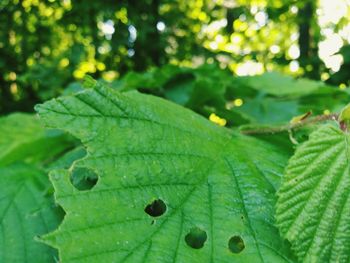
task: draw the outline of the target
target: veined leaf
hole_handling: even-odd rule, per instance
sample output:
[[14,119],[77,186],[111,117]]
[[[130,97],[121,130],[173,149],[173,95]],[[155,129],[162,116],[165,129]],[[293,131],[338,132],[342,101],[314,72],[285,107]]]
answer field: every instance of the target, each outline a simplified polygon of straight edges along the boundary
[[[87,156],[75,162],[69,170],[56,170],[51,173],[51,179],[54,185],[56,201],[63,207],[67,214],[59,229],[44,237],[44,241],[59,249],[61,262],[226,262],[290,262],[288,246],[280,238],[274,223],[273,213],[275,201],[275,189],[278,185],[287,156],[279,153],[275,147],[253,138],[247,137],[218,126],[190,111],[165,100],[136,92],[122,93],[102,86],[75,95],[52,100],[35,108],[48,127],[63,129],[81,140],[87,149]],[[97,183],[91,190],[78,191],[69,180],[76,169],[99,175]]]
[[48,194],[48,189],[50,185],[49,181],[45,174],[29,165],[19,164],[15,164],[7,167],[0,168],[0,262],[19,263],[27,262],[40,263],[54,262],[57,258],[56,251],[41,243],[34,240],[35,236],[44,234],[55,229],[63,217],[62,210],[55,207],[53,200],[53,196]]
[[350,135],[331,125],[324,125],[310,135],[310,139],[300,147],[290,161],[281,187],[278,193],[277,212],[277,222],[282,234],[290,241],[299,259],[305,262],[348,262],[350,258],[350,203],[349,144]]

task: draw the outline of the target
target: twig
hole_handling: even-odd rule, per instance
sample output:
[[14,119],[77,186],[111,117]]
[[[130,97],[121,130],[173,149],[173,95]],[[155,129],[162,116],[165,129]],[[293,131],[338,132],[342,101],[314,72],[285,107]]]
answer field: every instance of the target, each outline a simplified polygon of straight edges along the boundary
[[319,115],[312,118],[307,118],[296,123],[292,123],[276,127],[249,129],[245,130],[241,130],[242,135],[243,134],[249,135],[258,134],[272,134],[279,133],[287,131],[299,129],[307,125],[313,124],[330,120],[337,120],[338,118],[338,114],[330,114],[328,115]]

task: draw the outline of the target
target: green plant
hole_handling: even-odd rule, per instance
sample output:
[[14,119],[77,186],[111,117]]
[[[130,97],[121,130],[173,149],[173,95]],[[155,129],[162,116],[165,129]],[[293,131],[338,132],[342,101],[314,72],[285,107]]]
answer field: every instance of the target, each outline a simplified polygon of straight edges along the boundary
[[350,258],[348,243],[350,237],[349,228],[349,189],[350,185],[349,176],[349,135],[333,125],[325,125],[311,134],[310,140],[300,147],[290,161],[280,189],[278,193],[277,212],[276,211],[277,223],[283,236],[290,240],[298,257],[308,262],[348,262]]
[[[318,82],[311,82],[312,88],[304,90],[293,88],[309,81],[296,81],[278,75],[279,82],[287,81],[289,90],[278,93],[277,89],[264,87],[264,93],[258,88],[259,78],[276,78],[276,74],[260,77],[236,78],[217,72],[220,77],[207,77],[206,67],[198,69],[158,69],[168,74],[160,83],[149,85],[146,90],[132,78],[133,83],[123,80],[112,88],[88,78],[84,90],[58,98],[36,106],[40,119],[50,130],[43,129],[33,116],[11,115],[0,119],[0,133],[4,136],[11,130],[12,138],[18,138],[14,144],[5,139],[0,145],[9,150],[0,156],[0,217],[1,223],[0,230],[6,237],[0,237],[0,262],[50,262],[56,259],[62,262],[310,262],[349,262],[348,203],[349,174],[348,145],[348,106],[339,114],[313,116],[302,111],[306,100],[315,111],[323,112],[325,97],[334,98],[331,110],[343,108],[348,97],[347,92],[337,90]],[[236,98],[246,101],[258,99],[281,103],[281,99],[295,103],[298,115],[285,116],[278,122],[257,121],[238,107],[232,109],[250,125],[221,127],[205,118],[210,111],[217,113],[227,111],[226,104]],[[217,100],[197,100],[199,92],[210,93],[219,79],[224,86],[217,95]],[[174,103],[152,95],[141,94],[135,88],[163,97],[174,88],[181,98],[188,97],[186,104],[172,96]],[[177,74],[192,74],[186,85],[176,84]],[[20,131],[26,128],[33,131],[21,137]],[[182,104],[197,111],[204,117],[177,104]],[[197,85],[204,82],[207,88],[201,89]],[[60,225],[63,215],[57,204],[63,208],[65,215]],[[44,177],[48,171],[51,183]],[[51,247],[58,249],[58,254]]]

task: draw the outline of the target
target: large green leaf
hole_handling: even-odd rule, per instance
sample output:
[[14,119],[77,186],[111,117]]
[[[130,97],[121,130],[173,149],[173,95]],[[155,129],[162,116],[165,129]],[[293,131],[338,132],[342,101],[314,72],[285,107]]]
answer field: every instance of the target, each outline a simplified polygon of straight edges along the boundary
[[0,118],[0,165],[3,166],[18,161],[34,162],[50,160],[50,159],[70,146],[72,142],[68,137],[63,135],[61,132],[52,130],[50,131],[44,129],[38,120],[36,116],[22,113],[16,113]]
[[50,186],[47,176],[37,169],[27,165],[21,164],[16,164],[0,169],[0,262],[19,263],[27,262],[40,263],[54,262],[57,256],[55,251],[44,244],[34,240],[37,235],[41,235],[53,230],[59,223],[62,219],[62,210],[55,207],[53,200],[53,196],[48,193]]
[[324,125],[310,135],[310,140],[299,147],[290,161],[285,174],[281,188],[278,193],[277,214],[277,222],[283,236],[290,240],[299,259],[305,262],[349,262],[350,258],[350,204],[349,200],[350,188],[349,157],[349,135],[332,125]]
[[242,106],[237,109],[237,111],[242,113],[249,117],[253,123],[266,124],[275,124],[287,122],[291,120],[295,116],[301,114],[298,110],[298,102],[294,100],[276,100],[275,98],[271,98],[263,96],[257,96],[256,98],[246,101]]
[[[218,126],[188,110],[165,100],[136,92],[122,93],[99,85],[99,88],[90,89],[72,96],[63,97],[38,105],[36,109],[45,124],[50,127],[63,129],[81,140],[87,149],[87,156],[75,162],[69,170],[56,170],[51,173],[51,179],[54,185],[56,201],[63,207],[67,214],[63,223],[58,230],[44,237],[45,242],[59,249],[61,262],[233,262],[290,262],[288,245],[281,240],[275,227],[273,215],[275,200],[275,190],[278,186],[287,155],[278,152],[277,148],[253,138],[247,137]],[[90,190],[80,191],[74,187],[70,181],[76,170],[98,174],[98,183]]]
[[285,75],[275,72],[269,72],[258,76],[250,77],[241,77],[246,81],[246,85],[247,85],[257,90],[262,91],[275,96],[298,96],[307,95],[317,91],[320,87],[324,85],[323,83],[307,79],[294,79],[293,77]]

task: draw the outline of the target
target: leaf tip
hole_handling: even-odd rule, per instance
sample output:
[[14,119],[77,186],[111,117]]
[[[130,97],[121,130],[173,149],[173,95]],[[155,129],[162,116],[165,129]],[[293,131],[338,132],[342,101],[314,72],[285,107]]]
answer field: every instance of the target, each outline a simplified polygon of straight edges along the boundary
[[85,75],[83,81],[83,87],[86,89],[93,88],[97,85],[97,81],[89,75]]

